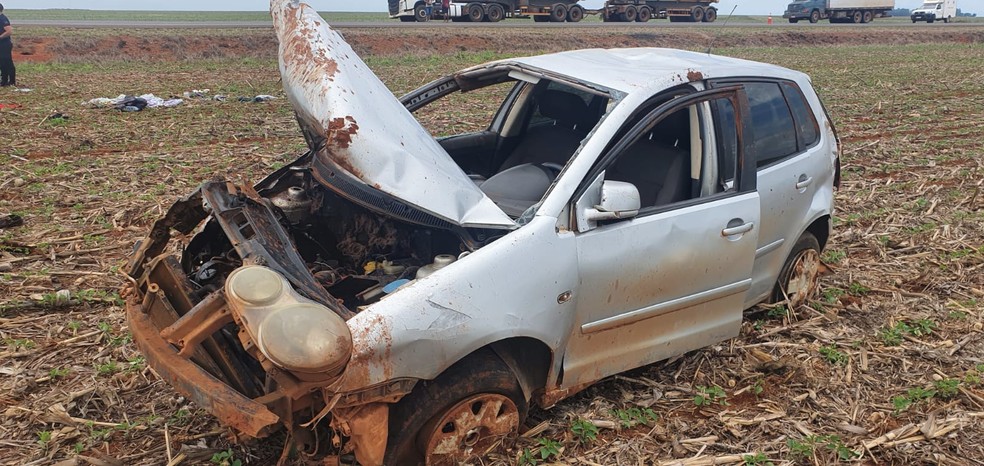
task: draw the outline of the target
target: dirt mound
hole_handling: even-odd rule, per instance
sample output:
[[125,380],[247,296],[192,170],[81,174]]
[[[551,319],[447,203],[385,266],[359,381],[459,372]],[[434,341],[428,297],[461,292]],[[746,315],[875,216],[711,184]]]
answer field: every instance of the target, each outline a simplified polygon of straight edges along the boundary
[[[682,31],[678,30],[628,31],[616,28],[607,28],[575,31],[568,29],[473,29],[466,32],[458,29],[425,30],[352,28],[342,32],[358,53],[379,56],[396,56],[453,53],[463,51],[488,51],[500,53],[522,49],[532,54],[583,48],[644,47],[664,47],[690,49],[703,49],[712,45],[718,48],[736,46],[768,47],[934,43],[984,43],[984,30],[941,30],[874,28],[854,29],[836,28],[813,28],[806,30],[731,29]],[[100,33],[95,34],[54,36],[42,34],[20,38],[15,45],[15,55],[19,60],[34,62],[72,62],[102,60],[183,60],[209,58],[275,58],[276,42],[273,34],[265,31],[245,31],[240,34],[183,31],[179,34]],[[572,40],[572,33],[576,33],[576,40]]]

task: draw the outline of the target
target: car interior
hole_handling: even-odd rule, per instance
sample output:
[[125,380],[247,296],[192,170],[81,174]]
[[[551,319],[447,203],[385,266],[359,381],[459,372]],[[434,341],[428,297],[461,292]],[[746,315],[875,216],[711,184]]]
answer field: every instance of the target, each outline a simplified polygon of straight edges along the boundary
[[[487,131],[451,136],[440,139],[441,144],[481,190],[511,217],[517,218],[543,198],[553,182],[584,140],[605,114],[611,101],[608,97],[584,91],[561,82],[542,79],[537,82],[511,81],[513,89]],[[696,107],[688,107],[666,117],[623,152],[607,170],[606,179],[629,182],[638,187],[643,208],[665,205],[699,197],[701,193],[701,176],[704,154]],[[652,105],[651,109],[681,93],[675,93]]]

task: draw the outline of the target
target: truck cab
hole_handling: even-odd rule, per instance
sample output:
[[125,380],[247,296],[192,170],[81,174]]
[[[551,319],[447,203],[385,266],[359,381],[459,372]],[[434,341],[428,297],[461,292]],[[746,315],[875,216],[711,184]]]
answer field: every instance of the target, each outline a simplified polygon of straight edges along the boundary
[[790,23],[796,23],[801,20],[808,20],[812,23],[816,23],[822,19],[827,18],[826,9],[826,0],[796,0],[789,4],[783,15]]
[[951,19],[957,15],[956,6],[956,0],[935,0],[924,2],[920,8],[916,9],[911,12],[910,18],[913,23],[924,21],[928,23],[932,23],[941,19],[944,23],[948,23]]

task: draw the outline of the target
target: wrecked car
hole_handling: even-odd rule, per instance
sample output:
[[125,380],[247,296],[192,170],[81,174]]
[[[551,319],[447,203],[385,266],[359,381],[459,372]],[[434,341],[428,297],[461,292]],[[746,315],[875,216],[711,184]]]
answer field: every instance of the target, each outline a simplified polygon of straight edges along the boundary
[[[491,62],[441,78],[398,100],[313,9],[291,0],[272,3],[284,89],[311,150],[252,187],[211,181],[173,205],[136,248],[128,270],[135,283],[126,296],[129,327],[149,365],[173,387],[227,425],[256,438],[285,427],[299,452],[317,457],[352,454],[361,465],[449,464],[487,451],[499,438],[519,431],[531,406],[549,407],[600,379],[737,336],[745,309],[764,301],[806,302],[817,287],[821,253],[830,235],[834,193],[840,173],[835,131],[806,75],[774,65],[666,49],[584,50]],[[421,126],[413,112],[465,93],[493,87],[505,97],[482,131],[436,138]]]

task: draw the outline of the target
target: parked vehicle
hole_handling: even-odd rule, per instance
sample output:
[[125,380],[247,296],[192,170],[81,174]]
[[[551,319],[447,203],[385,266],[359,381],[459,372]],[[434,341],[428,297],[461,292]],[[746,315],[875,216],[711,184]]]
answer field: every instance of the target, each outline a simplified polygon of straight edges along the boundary
[[809,20],[812,24],[826,18],[832,23],[870,23],[874,18],[890,16],[889,12],[894,8],[894,0],[796,0],[789,4],[783,15],[791,23],[796,23],[801,20]]
[[928,23],[932,23],[941,19],[944,23],[948,23],[951,19],[957,16],[957,11],[956,0],[937,0],[935,1],[927,1],[919,8],[911,11],[910,18],[913,23],[924,21]]
[[397,18],[405,22],[417,21],[422,22],[432,19],[443,19],[447,17],[454,21],[485,22],[498,22],[509,17],[520,16],[529,16],[538,22],[580,22],[588,12],[578,4],[578,0],[505,0],[483,1],[452,1],[448,12],[442,12],[440,8],[435,8],[431,17],[426,16],[424,0],[389,0],[389,12],[391,18]]
[[[739,333],[743,310],[765,300],[801,307],[817,289],[820,254],[828,240],[839,172],[838,146],[833,127],[806,75],[777,66],[699,53],[662,49],[584,50],[486,63],[436,80],[398,100],[312,7],[284,0],[271,6],[284,89],[311,150],[253,187],[212,180],[172,206],[135,250],[128,270],[135,283],[125,294],[129,329],[150,366],[190,400],[237,430],[256,438],[286,427],[300,452],[311,455],[353,453],[361,465],[453,464],[482,452],[501,437],[517,432],[532,403],[546,408],[605,377],[732,338]],[[434,139],[412,113],[476,89],[500,90],[504,101],[483,130]]]
[[719,0],[687,0],[665,1],[641,0],[608,0],[600,11],[603,21],[614,22],[646,22],[652,19],[668,19],[672,22],[714,22],[717,18],[717,8],[713,6]]
[[646,22],[652,19],[669,19],[674,22],[682,21],[699,22],[714,22],[717,17],[717,9],[711,5],[720,0],[678,0],[668,1],[646,0],[608,0],[600,10],[588,10],[578,4],[578,0],[525,0],[459,1],[451,2],[449,11],[445,12],[435,9],[430,17],[426,14],[424,0],[389,0],[389,16],[407,22],[417,21],[422,22],[432,19],[442,19],[446,16],[455,21],[488,22],[497,22],[509,17],[531,17],[537,22],[579,22],[590,14],[600,14],[604,21],[617,22]]

